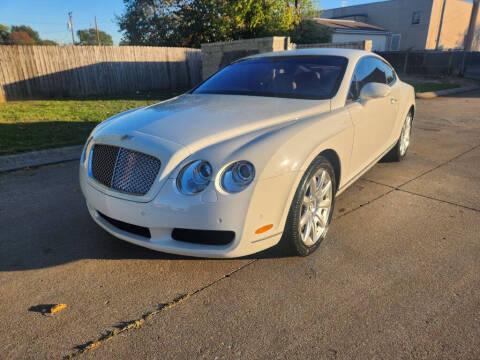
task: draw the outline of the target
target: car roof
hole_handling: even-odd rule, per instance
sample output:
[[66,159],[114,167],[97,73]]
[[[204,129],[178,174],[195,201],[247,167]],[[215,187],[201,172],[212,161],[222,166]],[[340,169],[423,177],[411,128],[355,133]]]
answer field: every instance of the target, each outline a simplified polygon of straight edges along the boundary
[[251,59],[265,57],[290,56],[312,56],[319,55],[342,56],[347,58],[350,60],[355,60],[363,56],[368,55],[373,56],[377,56],[376,54],[369,51],[359,50],[355,49],[335,48],[309,48],[305,49],[301,49],[289,50],[274,52],[263,53],[249,56],[242,59]]

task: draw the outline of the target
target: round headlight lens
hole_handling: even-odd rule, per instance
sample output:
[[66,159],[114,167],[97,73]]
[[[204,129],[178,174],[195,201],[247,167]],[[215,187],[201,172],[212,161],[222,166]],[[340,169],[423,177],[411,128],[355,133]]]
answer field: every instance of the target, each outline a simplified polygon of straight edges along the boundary
[[198,193],[202,191],[207,187],[211,180],[213,171],[211,165],[206,161],[201,160],[197,160],[185,166],[180,172],[177,179],[177,186],[181,192],[187,195],[193,195]]
[[253,180],[255,176],[255,169],[252,163],[245,161],[239,161],[230,165],[224,172],[222,178],[222,187],[228,192],[233,193],[237,193],[245,189]]

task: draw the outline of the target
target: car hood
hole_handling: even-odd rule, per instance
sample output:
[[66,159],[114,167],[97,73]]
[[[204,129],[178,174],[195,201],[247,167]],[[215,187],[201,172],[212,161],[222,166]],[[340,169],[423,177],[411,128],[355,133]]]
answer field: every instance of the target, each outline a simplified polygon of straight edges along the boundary
[[98,135],[114,134],[119,135],[146,135],[155,137],[184,146],[192,153],[207,146],[251,132],[266,128],[275,127],[284,123],[297,120],[315,114],[330,111],[330,100],[311,100],[268,97],[233,95],[199,94],[187,94],[158,104],[121,114],[99,128]]

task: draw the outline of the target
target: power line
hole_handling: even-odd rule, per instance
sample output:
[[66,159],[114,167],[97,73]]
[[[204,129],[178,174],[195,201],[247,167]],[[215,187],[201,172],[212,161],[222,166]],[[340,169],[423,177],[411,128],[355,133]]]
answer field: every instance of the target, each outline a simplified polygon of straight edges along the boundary
[[[0,22],[4,24],[12,24],[12,26],[14,26],[18,24],[27,25],[25,24],[42,25],[49,25],[62,26],[66,25],[64,23],[48,22],[38,22],[26,20],[11,22],[10,20],[4,19],[0,19]],[[101,21],[97,24],[107,26],[115,23],[111,22],[113,23],[101,22]],[[80,22],[81,27],[82,26],[86,26],[87,22]],[[91,22],[87,23],[91,26],[92,24]]]

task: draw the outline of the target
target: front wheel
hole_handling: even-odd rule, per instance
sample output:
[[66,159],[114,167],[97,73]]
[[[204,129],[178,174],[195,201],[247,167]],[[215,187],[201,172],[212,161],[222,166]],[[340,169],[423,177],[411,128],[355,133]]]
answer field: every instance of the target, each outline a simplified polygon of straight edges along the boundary
[[287,219],[281,242],[288,251],[290,253],[301,256],[306,256],[315,251],[326,236],[333,212],[334,206],[336,183],[335,175],[333,167],[326,158],[319,156],[314,160],[305,173],[301,180],[294,197]]
[[410,142],[412,125],[413,117],[412,111],[409,112],[404,122],[400,136],[396,144],[384,158],[385,160],[390,161],[401,161],[405,156],[407,152]]

